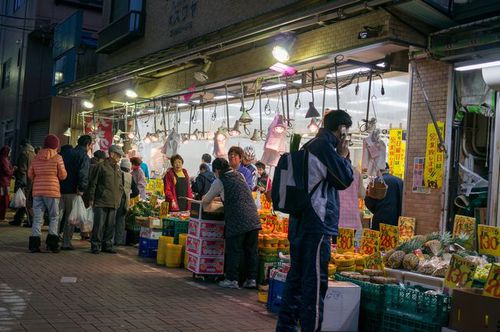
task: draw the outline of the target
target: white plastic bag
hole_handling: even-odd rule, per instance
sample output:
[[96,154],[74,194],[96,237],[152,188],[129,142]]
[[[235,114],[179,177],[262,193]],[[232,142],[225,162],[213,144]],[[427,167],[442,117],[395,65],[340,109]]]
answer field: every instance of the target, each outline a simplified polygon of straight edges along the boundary
[[92,231],[94,218],[93,208],[91,207],[90,206],[87,210],[87,217],[81,224],[81,232],[89,233]]
[[81,196],[77,195],[74,199],[72,205],[72,209],[68,219],[69,224],[74,226],[78,226],[82,223],[86,221],[87,217],[87,211]]
[[25,208],[26,206],[26,197],[23,190],[20,187],[15,194],[14,199],[13,207],[16,208]]

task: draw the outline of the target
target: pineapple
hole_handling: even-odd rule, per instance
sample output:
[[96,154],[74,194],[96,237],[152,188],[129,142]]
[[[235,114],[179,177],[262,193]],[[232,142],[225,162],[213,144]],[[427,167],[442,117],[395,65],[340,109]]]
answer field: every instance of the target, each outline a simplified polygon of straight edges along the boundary
[[387,265],[388,267],[396,269],[401,267],[401,265],[405,256],[405,252],[401,250],[397,250],[389,257],[387,261]]
[[424,241],[424,243],[427,239],[426,236],[422,235],[416,235],[412,238],[414,239],[418,239],[420,241]]
[[425,250],[426,253],[432,254],[435,256],[437,256],[440,252],[442,249],[442,242],[436,239],[435,240],[431,240],[426,242],[423,246]]
[[403,268],[407,270],[412,271],[416,270],[418,266],[420,261],[418,257],[415,254],[411,253],[406,255],[405,254],[403,261]]
[[454,240],[450,232],[444,232],[442,236],[438,239],[440,240],[443,247],[445,247],[451,244]]
[[418,249],[420,249],[425,242],[425,239],[423,239],[419,237],[415,237],[410,240],[403,243],[396,248],[396,250],[400,250],[404,252],[405,254],[407,253],[411,253]]
[[438,232],[434,232],[429,234],[425,237],[425,242],[433,240],[440,240],[442,239],[442,235]]
[[383,257],[383,261],[384,265],[387,265],[388,260],[391,255],[396,251],[392,249],[390,250],[388,250]]

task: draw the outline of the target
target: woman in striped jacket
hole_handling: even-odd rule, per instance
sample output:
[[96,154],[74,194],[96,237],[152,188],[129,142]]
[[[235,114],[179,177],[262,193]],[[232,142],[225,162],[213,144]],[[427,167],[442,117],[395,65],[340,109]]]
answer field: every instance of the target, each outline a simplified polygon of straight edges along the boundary
[[41,230],[45,210],[48,211],[50,221],[49,228],[49,233],[46,240],[47,249],[53,252],[59,252],[58,222],[59,206],[59,200],[61,196],[59,181],[64,180],[67,176],[67,174],[62,157],[57,152],[59,145],[59,140],[57,136],[50,134],[45,138],[43,147],[35,157],[28,171],[28,175],[33,184],[32,194],[33,198],[33,211],[34,215],[32,229],[32,235],[29,240],[29,250],[32,252],[40,252],[40,244]]

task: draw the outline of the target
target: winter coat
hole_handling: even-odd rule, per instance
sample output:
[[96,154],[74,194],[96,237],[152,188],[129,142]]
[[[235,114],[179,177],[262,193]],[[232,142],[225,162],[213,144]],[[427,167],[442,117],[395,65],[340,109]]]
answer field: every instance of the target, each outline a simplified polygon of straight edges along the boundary
[[91,178],[88,191],[90,201],[93,201],[93,207],[112,208],[117,209],[120,205],[122,196],[124,192],[122,178],[122,172],[119,167],[119,165],[114,163],[109,157],[108,159],[96,165],[92,173],[93,173]]
[[222,175],[220,179],[223,184],[224,200],[224,209],[225,229],[224,234],[225,238],[228,238],[246,233],[253,230],[261,229],[260,221],[256,206],[251,191],[241,175],[233,171]]
[[14,173],[12,165],[9,159],[9,154],[11,150],[9,146],[5,146],[0,149],[0,187],[4,188],[10,186],[10,181]]
[[[176,189],[176,183],[175,176],[173,168],[170,168],[167,172],[164,178],[164,182],[165,200],[169,203],[169,207],[170,211],[178,211],[178,205]],[[193,198],[193,193],[189,184],[189,176],[187,170],[183,169],[184,176],[187,180],[188,186],[187,190],[188,194],[188,198]]]
[[401,216],[402,207],[403,185],[403,181],[399,178],[387,173],[383,174],[383,178],[388,187],[386,195],[383,199],[379,200],[368,197],[365,197],[365,203],[367,208],[373,213],[372,224],[372,229],[379,230],[379,224],[383,223],[391,225],[397,225],[400,214]]
[[130,203],[131,194],[132,190],[132,185],[133,179],[131,174],[126,172],[122,172],[122,179],[123,187],[124,191],[123,194],[125,198],[125,209],[128,210]]
[[[326,129],[322,128],[316,137],[305,145],[309,152],[307,165],[308,169],[308,180],[307,187],[311,197],[308,208],[304,209],[303,213],[290,216],[290,223],[289,232],[292,234],[297,231],[304,233],[331,235],[338,235],[339,208],[339,199],[338,190],[344,190],[350,186],[353,181],[353,171],[349,160],[339,155],[336,150],[338,139],[332,132]],[[312,189],[316,187],[315,191],[311,193]]]
[[87,154],[84,148],[78,146],[73,149],[69,149],[61,152],[61,155],[64,161],[65,167],[68,173],[67,178],[60,183],[61,187],[61,194],[74,194],[78,192],[85,192],[88,187],[90,163],[90,159]]
[[35,156],[34,148],[29,144],[27,144],[22,147],[22,150],[17,160],[17,168],[14,174],[16,181],[16,188],[26,188],[27,191],[30,191],[31,187],[31,182],[28,178],[28,171],[31,164]]
[[196,195],[197,198],[200,199],[207,193],[210,188],[211,185],[215,179],[215,176],[213,172],[209,171],[205,171],[204,173],[200,173],[196,178],[195,182],[192,185],[192,190]]
[[242,164],[240,164],[239,168],[236,170],[241,173],[245,179],[246,182],[250,190],[252,190],[254,186],[254,177],[249,169]]
[[33,183],[32,196],[34,197],[39,196],[55,198],[61,198],[60,186],[59,182],[67,177],[67,172],[62,158],[55,149],[45,148],[40,150],[33,160],[28,172],[28,176]]

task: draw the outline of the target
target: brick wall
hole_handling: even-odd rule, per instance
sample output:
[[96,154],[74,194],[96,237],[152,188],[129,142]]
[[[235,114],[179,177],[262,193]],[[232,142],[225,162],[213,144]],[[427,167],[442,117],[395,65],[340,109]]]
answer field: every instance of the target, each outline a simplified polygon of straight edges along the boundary
[[[412,193],[413,167],[413,162],[415,157],[425,157],[426,148],[427,126],[432,121],[426,106],[422,91],[416,77],[413,77],[413,83],[408,134],[407,157],[405,181],[404,215],[417,218],[416,234],[423,234],[435,231],[439,231],[441,218],[443,210],[443,189],[431,189],[430,194]],[[444,63],[431,60],[419,60],[416,62],[433,111],[438,121],[446,122],[448,84],[449,76],[449,66]],[[451,133],[445,133],[446,136]]]

